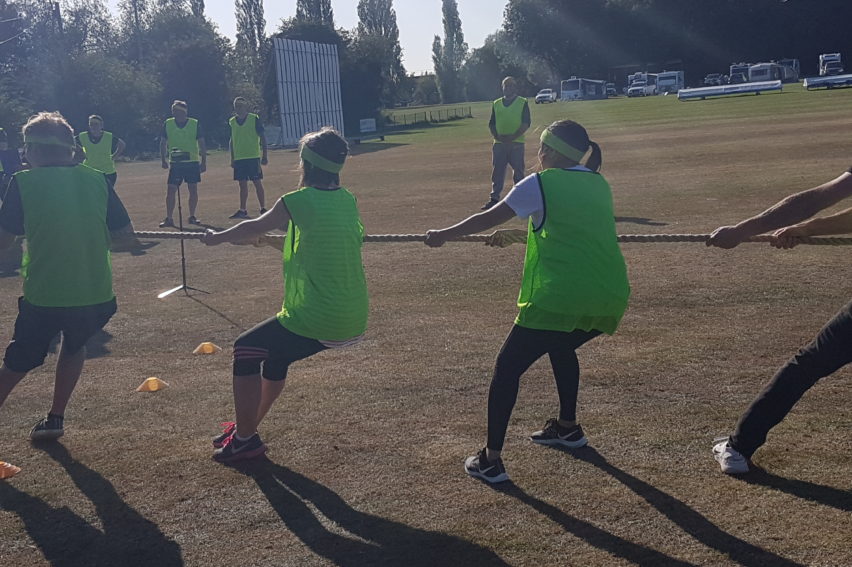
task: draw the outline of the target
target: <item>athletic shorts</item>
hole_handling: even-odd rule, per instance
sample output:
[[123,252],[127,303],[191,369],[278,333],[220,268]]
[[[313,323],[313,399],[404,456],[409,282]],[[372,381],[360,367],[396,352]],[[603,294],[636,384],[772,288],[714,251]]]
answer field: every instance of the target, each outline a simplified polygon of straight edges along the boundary
[[107,179],[110,186],[114,188],[117,180],[117,172],[112,172],[114,173],[106,174],[106,179]]
[[297,361],[311,356],[327,348],[318,340],[309,338],[293,333],[282,326],[276,317],[272,317],[239,336],[234,345],[233,372],[235,376],[246,376],[260,374],[266,379],[276,381],[283,381],[286,377],[289,365]]
[[201,182],[200,166],[200,162],[175,162],[170,164],[167,184],[179,186],[184,181],[189,184]]
[[235,160],[233,168],[234,172],[233,179],[238,181],[245,180],[258,180],[263,179],[263,175],[261,167],[260,158],[252,158],[248,159]]
[[66,353],[73,354],[83,348],[88,340],[104,327],[117,310],[116,299],[97,305],[78,307],[46,307],[34,306],[21,297],[18,301],[19,312],[15,323],[13,337],[6,350],[3,362],[8,369],[17,372],[27,372],[42,365],[52,342],[58,333],[62,333],[63,347]]

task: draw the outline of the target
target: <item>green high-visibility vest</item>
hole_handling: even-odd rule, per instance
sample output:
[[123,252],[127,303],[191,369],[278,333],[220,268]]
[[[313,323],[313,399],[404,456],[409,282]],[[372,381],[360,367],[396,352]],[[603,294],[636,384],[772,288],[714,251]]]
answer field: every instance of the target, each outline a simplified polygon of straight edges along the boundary
[[200,152],[197,139],[198,125],[198,121],[193,118],[188,118],[186,124],[181,128],[176,124],[176,120],[173,117],[166,120],[165,127],[167,138],[167,145],[170,163],[183,162],[200,162]]
[[[527,104],[527,100],[523,97],[517,96],[508,107],[503,104],[503,98],[495,100],[492,105],[495,118],[495,126],[496,130],[499,135],[506,135],[514,133],[521,127],[524,108]],[[522,135],[512,141],[522,143],[525,141],[525,136]]]
[[252,113],[248,113],[244,122],[240,124],[235,116],[230,118],[229,122],[231,133],[231,141],[233,148],[234,160],[261,158],[261,140],[256,130],[256,124],[259,119],[259,115]]
[[14,176],[20,193],[24,217],[26,248],[22,264],[24,298],[33,305],[47,307],[74,307],[94,305],[110,301],[114,298],[110,257],[110,238],[107,222],[108,186],[103,173],[81,164],[67,167],[40,167],[18,172]]
[[625,262],[618,245],[610,186],[601,175],[586,171],[547,169],[539,174],[545,214],[542,225],[536,230],[530,220],[523,278],[518,300],[519,311],[516,324],[526,328],[569,332],[576,329],[588,331],[596,330],[609,334],[614,333],[626,309],[630,292]]
[[364,232],[355,198],[347,189],[325,190],[306,187],[281,197],[291,215],[283,253],[285,295],[282,308],[277,317],[282,326],[296,334],[317,340],[340,341],[357,337],[366,331],[368,310],[368,296],[361,252]]
[[116,172],[114,161],[112,157],[113,133],[103,130],[101,139],[97,143],[93,142],[88,132],[81,132],[78,136],[86,157],[83,164],[106,174],[111,174]]

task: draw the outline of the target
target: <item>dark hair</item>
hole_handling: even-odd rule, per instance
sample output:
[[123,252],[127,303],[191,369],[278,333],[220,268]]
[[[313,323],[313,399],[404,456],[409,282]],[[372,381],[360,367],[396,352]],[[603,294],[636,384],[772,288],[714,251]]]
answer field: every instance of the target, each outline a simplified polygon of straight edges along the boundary
[[550,132],[571,146],[584,153],[590,149],[592,150],[584,165],[589,169],[595,172],[600,170],[602,163],[602,155],[601,150],[598,144],[590,140],[587,131],[579,124],[571,120],[561,120],[552,123],[547,128]]
[[[300,141],[300,147],[305,146],[321,156],[335,163],[343,164],[349,153],[349,148],[345,139],[333,128],[327,126],[318,131],[306,134]],[[301,160],[302,176],[300,183],[300,187],[313,186],[325,187],[340,184],[339,174],[326,171],[313,166],[305,160]]]

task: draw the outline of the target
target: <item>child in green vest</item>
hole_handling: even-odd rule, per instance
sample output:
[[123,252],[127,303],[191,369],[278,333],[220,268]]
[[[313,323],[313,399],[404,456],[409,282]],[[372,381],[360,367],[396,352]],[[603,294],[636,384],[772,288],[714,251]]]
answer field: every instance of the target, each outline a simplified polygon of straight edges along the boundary
[[[566,120],[553,123],[542,133],[539,154],[541,171],[520,181],[503,200],[485,212],[474,215],[451,227],[427,232],[426,245],[437,247],[456,237],[488,230],[517,216],[529,220],[523,280],[518,300],[519,314],[497,358],[489,393],[487,445],[480,452],[465,461],[465,470],[469,475],[494,483],[508,480],[501,453],[510,416],[517,398],[520,376],[545,353],[549,356],[556,381],[560,404],[559,417],[548,420],[543,429],[532,434],[531,440],[538,444],[576,448],[586,445],[587,440],[575,417],[580,368],[575,350],[601,333],[614,334],[626,308],[630,290],[624,260],[617,243],[611,192],[608,182],[598,173],[601,163],[600,147],[590,140],[584,128],[575,122]],[[503,245],[505,231],[497,233],[489,244]],[[584,166],[579,164],[590,148],[591,153]]]
[[65,409],[82,371],[86,354],[85,345],[109,320],[116,311],[110,260],[111,235],[118,240],[134,240],[130,220],[123,205],[102,173],[81,164],[75,165],[73,155],[75,144],[73,130],[61,114],[43,112],[31,118],[23,129],[26,157],[32,168],[16,172],[0,211],[0,248],[7,248],[16,235],[26,235],[26,249],[22,270],[24,280],[13,337],[0,367],[0,407],[25,374],[43,363],[53,338],[61,332],[62,340],[56,367],[53,403],[48,415],[33,427],[30,436],[32,440],[51,440],[62,436]]
[[340,185],[339,173],[348,154],[347,142],[333,129],[327,128],[302,137],[300,148],[302,172],[301,189],[284,195],[266,214],[221,232],[208,231],[203,238],[204,244],[239,243],[262,239],[267,231],[287,228],[287,238],[282,240],[285,293],[283,305],[279,313],[239,336],[234,345],[233,384],[236,423],[224,423],[225,431],[214,439],[214,459],[220,462],[229,462],[261,456],[268,450],[256,430],[283,388],[289,365],[328,348],[339,348],[358,343],[367,327],[368,299],[361,252],[364,231],[354,195]]

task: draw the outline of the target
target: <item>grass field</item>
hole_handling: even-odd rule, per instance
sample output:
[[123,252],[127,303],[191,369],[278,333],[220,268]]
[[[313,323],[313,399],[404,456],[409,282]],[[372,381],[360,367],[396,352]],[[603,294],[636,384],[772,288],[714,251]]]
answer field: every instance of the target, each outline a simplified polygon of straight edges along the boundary
[[[494,358],[512,323],[524,252],[522,245],[499,250],[457,242],[432,250],[420,244],[366,244],[363,252],[372,302],[367,340],[356,348],[324,353],[292,366],[287,387],[260,430],[270,447],[269,462],[237,470],[212,463],[210,439],[231,415],[230,346],[237,334],[278,310],[282,293],[280,258],[270,249],[187,244],[189,284],[212,292],[157,300],[155,294],[181,283],[178,243],[164,240],[141,255],[117,254],[112,257],[120,312],[90,347],[90,359],[68,411],[65,438],[50,448],[31,447],[27,430],[49,406],[54,355],[17,388],[0,412],[0,458],[23,467],[18,477],[0,483],[0,565],[405,566],[785,565],[852,566],[851,374],[846,369],[818,384],[773,433],[755,461],[766,469],[739,480],[721,475],[709,452],[713,437],[728,433],[742,410],[781,364],[849,299],[849,250],[842,247],[800,247],[788,252],[751,244],[727,252],[694,244],[623,244],[633,290],[630,308],[618,333],[583,347],[579,414],[591,447],[568,453],[532,445],[526,438],[558,409],[549,363],[540,360],[524,377],[503,455],[513,483],[494,489],[464,476],[461,462],[484,444],[486,395]],[[613,187],[620,233],[703,233],[753,214],[792,192],[824,182],[852,165],[852,90],[809,92],[787,86],[784,93],[679,103],[673,96],[533,106],[534,131],[560,117],[582,122],[603,148],[604,172]],[[489,194],[488,104],[473,104],[475,118],[414,130],[358,146],[344,173],[345,184],[357,195],[368,233],[416,233],[448,225],[477,210]],[[154,230],[163,213],[165,172],[153,162],[121,165],[118,189],[139,230]],[[212,226],[225,227],[238,202],[224,154],[213,154],[201,188],[200,218]],[[275,197],[296,187],[295,152],[274,151],[265,174],[268,193]],[[0,343],[10,339],[21,280],[6,276],[0,279]],[[152,395],[133,391],[149,375],[165,379],[172,387]],[[219,355],[200,357],[190,353],[203,340],[226,347]],[[527,164],[534,165],[537,133],[527,143]]]

